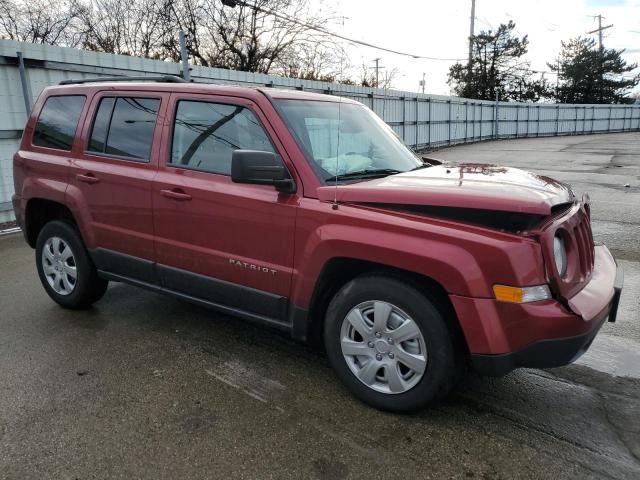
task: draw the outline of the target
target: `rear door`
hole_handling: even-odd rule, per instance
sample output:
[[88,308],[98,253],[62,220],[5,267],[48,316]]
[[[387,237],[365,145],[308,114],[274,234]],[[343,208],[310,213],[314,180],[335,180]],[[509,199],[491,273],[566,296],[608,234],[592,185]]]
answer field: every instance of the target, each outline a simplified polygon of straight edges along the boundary
[[233,183],[230,176],[232,152],[237,149],[263,150],[278,153],[286,159],[285,153],[261,111],[248,100],[232,97],[201,95],[173,94],[168,115],[171,126],[167,131],[163,156],[153,187],[154,218],[157,250],[158,271],[164,286],[239,311],[267,319],[281,319],[285,317],[292,272],[295,217],[299,198],[297,194],[278,193],[273,186]]
[[168,100],[169,94],[151,92],[111,91],[97,93],[93,98],[82,136],[85,140],[83,152],[71,163],[69,196],[74,198],[83,213],[88,246],[99,269],[154,284],[156,280],[153,264],[155,257],[151,194],[152,180],[157,170],[157,160],[161,135],[162,111]]

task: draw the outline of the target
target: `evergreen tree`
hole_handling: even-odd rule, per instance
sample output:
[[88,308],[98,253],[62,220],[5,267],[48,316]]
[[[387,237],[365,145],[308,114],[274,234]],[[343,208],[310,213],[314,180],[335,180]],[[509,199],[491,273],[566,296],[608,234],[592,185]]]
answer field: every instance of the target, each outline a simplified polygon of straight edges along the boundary
[[500,100],[531,101],[537,101],[546,92],[546,83],[542,80],[534,79],[528,62],[521,59],[527,52],[529,42],[527,36],[519,37],[514,35],[515,23],[511,21],[506,24],[501,24],[497,30],[482,31],[472,38],[472,49],[471,70],[468,64],[457,63],[450,67],[448,83],[452,86],[456,94],[463,97],[487,100],[495,100],[497,94]]
[[632,74],[633,70],[637,69],[637,64],[627,64],[622,57],[624,50],[606,49],[599,49],[594,39],[579,37],[562,43],[562,51],[554,63],[548,63],[549,68],[559,75],[558,86],[550,92],[556,101],[563,103],[592,104],[609,104],[633,103],[634,99],[630,95],[631,91],[640,81],[640,74]]

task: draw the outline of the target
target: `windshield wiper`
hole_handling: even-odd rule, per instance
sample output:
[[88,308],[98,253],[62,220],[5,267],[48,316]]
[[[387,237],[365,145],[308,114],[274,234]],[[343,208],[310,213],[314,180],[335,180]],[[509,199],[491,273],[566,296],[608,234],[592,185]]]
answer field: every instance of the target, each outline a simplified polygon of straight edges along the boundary
[[326,178],[326,182],[353,179],[378,178],[383,177],[390,175],[396,174],[403,173],[402,171],[394,169],[363,169],[365,170],[360,170],[346,173],[334,176],[327,179]]

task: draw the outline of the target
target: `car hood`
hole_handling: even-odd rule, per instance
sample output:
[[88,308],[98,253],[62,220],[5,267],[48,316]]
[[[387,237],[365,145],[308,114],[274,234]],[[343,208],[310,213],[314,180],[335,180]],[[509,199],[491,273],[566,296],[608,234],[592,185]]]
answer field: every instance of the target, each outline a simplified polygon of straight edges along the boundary
[[570,187],[548,177],[537,175],[520,169],[481,164],[464,164],[460,165],[439,165],[377,179],[348,184],[329,185],[317,188],[319,200],[331,201],[335,199],[339,202],[396,205],[427,205],[515,212],[543,215],[549,215],[553,206],[573,201],[575,197]]

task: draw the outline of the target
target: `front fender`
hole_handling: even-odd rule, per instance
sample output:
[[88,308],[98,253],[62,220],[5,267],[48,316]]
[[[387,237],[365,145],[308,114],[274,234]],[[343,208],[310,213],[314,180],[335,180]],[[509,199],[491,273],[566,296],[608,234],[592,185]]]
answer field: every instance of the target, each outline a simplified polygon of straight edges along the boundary
[[[472,292],[468,279],[482,279],[482,273],[478,264],[473,256],[459,246],[443,244],[392,232],[381,232],[370,228],[348,227],[341,225],[324,225],[309,236],[298,265],[299,275],[292,296],[295,305],[304,306],[309,305],[316,282],[327,263],[337,257],[366,261],[388,266],[428,276],[439,283],[449,292],[464,292],[464,296]],[[376,239],[371,243],[363,243],[363,239]]]
[[319,202],[313,205],[303,202],[311,208],[299,216],[296,241],[295,274],[291,297],[294,304],[302,308],[308,307],[317,282],[325,266],[334,258],[346,258],[371,262],[411,272],[428,277],[439,283],[449,294],[479,298],[493,298],[492,286],[497,283],[523,286],[544,283],[545,279],[539,244],[532,239],[476,227],[421,217],[410,217],[342,204],[337,212],[325,203]]

